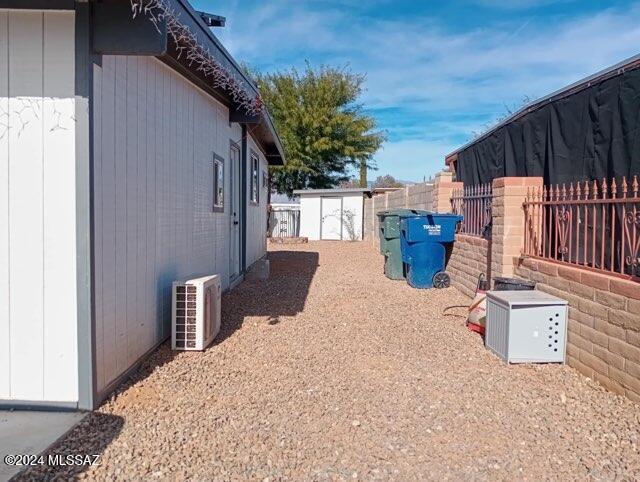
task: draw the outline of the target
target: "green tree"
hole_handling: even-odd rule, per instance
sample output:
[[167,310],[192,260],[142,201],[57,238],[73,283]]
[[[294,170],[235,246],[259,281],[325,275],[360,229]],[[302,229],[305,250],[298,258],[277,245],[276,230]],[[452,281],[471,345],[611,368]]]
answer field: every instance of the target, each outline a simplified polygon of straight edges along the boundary
[[390,188],[403,187],[403,184],[397,181],[393,176],[389,175],[385,175],[383,176],[378,176],[374,182],[373,187],[376,188]]
[[271,174],[272,186],[277,192],[290,195],[294,189],[315,188],[331,188],[349,179],[348,171],[351,166],[360,171],[360,183],[366,183],[366,170],[374,168],[373,156],[385,139],[384,134],[378,130],[374,119],[363,112],[363,105],[357,102],[362,92],[364,76],[352,73],[349,69],[328,67],[312,68],[308,63],[302,74],[295,69],[271,74],[254,73],[263,99],[272,116],[284,148],[288,164],[283,167],[273,167]]

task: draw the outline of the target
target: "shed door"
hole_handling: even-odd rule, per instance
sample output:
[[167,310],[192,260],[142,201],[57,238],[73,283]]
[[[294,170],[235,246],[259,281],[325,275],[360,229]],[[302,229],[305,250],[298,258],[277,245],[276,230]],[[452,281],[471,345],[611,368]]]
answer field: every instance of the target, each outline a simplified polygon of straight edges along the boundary
[[323,197],[321,200],[321,239],[326,240],[342,240],[342,197]]

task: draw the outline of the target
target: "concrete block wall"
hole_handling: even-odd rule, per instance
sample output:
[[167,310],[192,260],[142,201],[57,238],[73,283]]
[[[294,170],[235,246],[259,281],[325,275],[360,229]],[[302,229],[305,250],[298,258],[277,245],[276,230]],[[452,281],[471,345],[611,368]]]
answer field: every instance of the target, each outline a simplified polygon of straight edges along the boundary
[[432,198],[434,186],[433,183],[422,183],[406,187],[406,205],[413,209],[417,209],[432,210]]
[[640,283],[629,281],[608,275],[542,260],[523,258],[515,268],[515,274],[519,277],[537,282],[537,289],[569,301],[569,316],[567,358],[568,364],[587,376],[598,381],[609,390],[626,396],[640,403]]
[[377,245],[379,243],[378,236],[378,219],[376,213],[387,209],[402,208],[434,211],[432,200],[433,201],[434,183],[421,183],[416,185],[408,186],[399,190],[383,194],[376,195],[369,199],[365,199],[364,212],[364,239],[372,242]]
[[489,254],[489,243],[486,239],[462,234],[456,235],[456,241],[447,267],[447,271],[451,277],[451,284],[464,294],[470,297],[474,296],[478,278],[481,273],[485,273],[489,278],[491,266]]
[[365,198],[364,204],[363,221],[363,237],[368,240],[372,240],[373,238],[374,227],[376,226],[375,213],[376,209],[374,205],[376,201],[374,198]]
[[387,202],[386,203],[387,209],[403,208],[406,207],[406,188],[395,191],[386,194],[387,198]]

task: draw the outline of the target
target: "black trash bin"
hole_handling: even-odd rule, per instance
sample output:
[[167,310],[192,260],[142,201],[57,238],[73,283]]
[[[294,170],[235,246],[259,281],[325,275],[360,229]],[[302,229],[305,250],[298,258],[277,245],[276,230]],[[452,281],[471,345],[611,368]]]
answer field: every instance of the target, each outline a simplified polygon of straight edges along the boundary
[[518,291],[535,290],[535,282],[525,280],[516,278],[496,277],[494,280],[494,291]]

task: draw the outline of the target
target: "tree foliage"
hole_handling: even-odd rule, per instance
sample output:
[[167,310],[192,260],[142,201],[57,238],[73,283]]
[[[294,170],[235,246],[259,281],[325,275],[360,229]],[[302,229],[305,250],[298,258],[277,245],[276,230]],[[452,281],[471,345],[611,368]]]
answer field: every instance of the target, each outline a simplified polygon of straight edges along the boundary
[[383,176],[378,176],[374,182],[373,187],[376,188],[386,188],[403,187],[403,184],[397,181],[393,176],[389,175],[385,175]]
[[345,189],[358,188],[363,187],[360,185],[360,181],[353,178],[349,178],[348,180],[345,180],[338,183],[337,187]]
[[384,135],[377,129],[375,120],[363,112],[363,108],[358,99],[362,92],[364,76],[355,74],[348,70],[328,67],[312,68],[308,63],[302,74],[295,69],[271,74],[254,73],[263,99],[272,116],[284,148],[287,164],[283,167],[273,167],[271,174],[272,186],[277,192],[291,195],[293,189],[316,188],[331,188],[348,179],[347,172],[352,165],[358,170],[362,164],[371,168],[373,164],[372,158],[384,140]]

